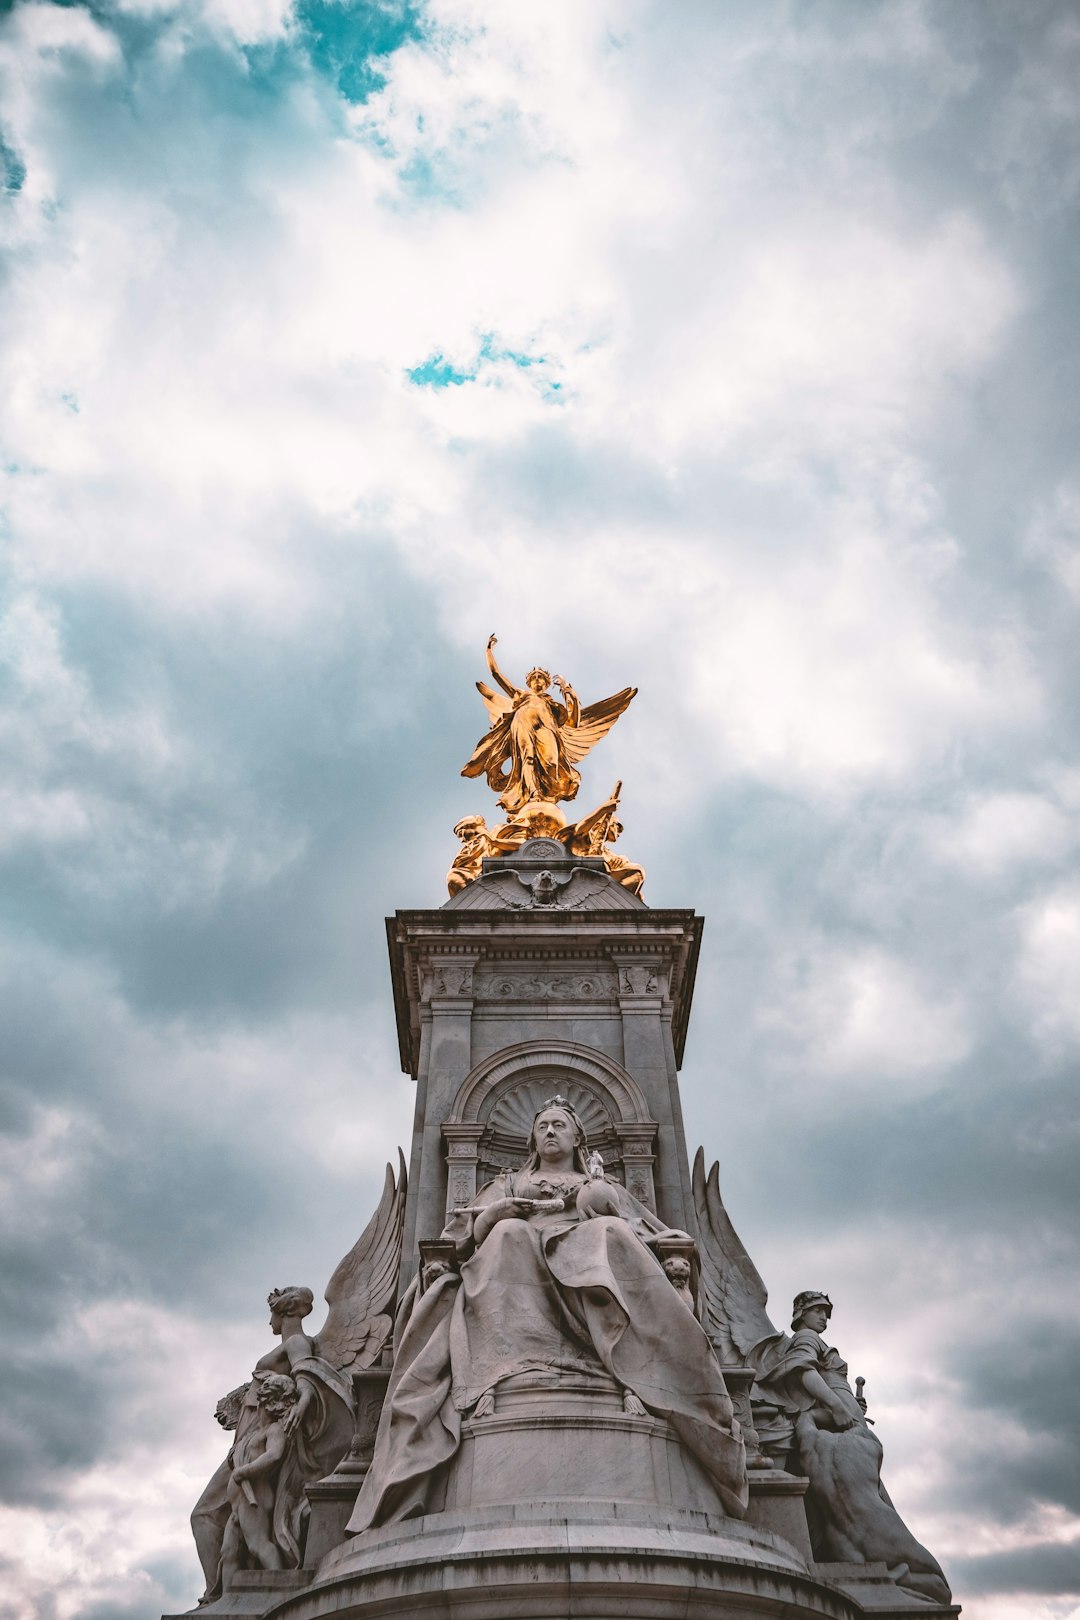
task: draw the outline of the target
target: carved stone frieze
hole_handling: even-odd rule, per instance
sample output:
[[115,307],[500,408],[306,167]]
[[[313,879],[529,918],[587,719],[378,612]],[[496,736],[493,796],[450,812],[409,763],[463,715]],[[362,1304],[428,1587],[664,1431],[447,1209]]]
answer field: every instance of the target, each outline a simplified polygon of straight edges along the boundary
[[473,993],[478,1000],[585,1000],[614,999],[619,988],[614,973],[600,971],[592,973],[570,972],[541,972],[525,974],[507,972],[479,972],[475,975]]

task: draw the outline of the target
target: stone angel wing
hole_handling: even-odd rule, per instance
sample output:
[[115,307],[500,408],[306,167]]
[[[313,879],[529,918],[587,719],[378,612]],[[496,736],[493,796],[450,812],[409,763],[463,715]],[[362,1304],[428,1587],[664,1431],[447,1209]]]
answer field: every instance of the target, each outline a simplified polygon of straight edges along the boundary
[[719,1187],[719,1165],[715,1161],[706,1177],[704,1150],[699,1148],[694,1162],[692,1178],[693,1201],[698,1224],[700,1273],[709,1333],[718,1344],[723,1362],[732,1357],[732,1364],[745,1364],[751,1351],[765,1339],[781,1337],[767,1315],[767,1288],[738,1236],[725,1209]]
[[359,1240],[338,1265],[327,1286],[325,1296],[330,1309],[317,1341],[318,1355],[341,1370],[369,1367],[377,1360],[391,1331],[401,1252],[407,1181],[404,1160],[399,1148],[399,1173],[396,1183],[392,1167],[388,1164],[380,1203]]
[[563,726],[560,733],[562,746],[568,761],[575,765],[583,759],[596,743],[602,739],[629,705],[639,689],[630,686],[610,697],[582,708],[577,726]]

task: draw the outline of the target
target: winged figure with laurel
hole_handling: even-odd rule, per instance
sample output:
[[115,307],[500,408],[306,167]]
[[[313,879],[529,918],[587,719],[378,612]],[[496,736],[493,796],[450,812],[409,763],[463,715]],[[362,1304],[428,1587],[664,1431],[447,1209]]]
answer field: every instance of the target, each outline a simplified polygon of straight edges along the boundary
[[[564,678],[539,667],[528,672],[524,688],[516,686],[502,674],[493,656],[498,637],[491,635],[486,650],[488,668],[500,691],[482,682],[476,683],[492,723],[460,774],[468,778],[485,775],[490,787],[499,794],[498,803],[511,817],[529,803],[570,801],[577,793],[581,777],[575,767],[614,724],[636,694],[636,688],[628,687],[608,698],[582,708],[576,692]],[[561,695],[561,702],[550,693],[553,681]]]
[[336,1268],[324,1293],[330,1310],[317,1337],[307,1334],[302,1323],[313,1309],[314,1295],[308,1287],[291,1286],[269,1293],[270,1325],[280,1342],[258,1360],[250,1381],[219,1403],[218,1421],[235,1432],[233,1446],[192,1511],[192,1528],[207,1584],[203,1604],[222,1592],[237,1569],[299,1567],[307,1485],[332,1473],[351,1447],[357,1418],[352,1374],[376,1363],[391,1333],[401,1251],[406,1192],[405,1164],[400,1152],[398,1177],[388,1164],[380,1203],[360,1238]]

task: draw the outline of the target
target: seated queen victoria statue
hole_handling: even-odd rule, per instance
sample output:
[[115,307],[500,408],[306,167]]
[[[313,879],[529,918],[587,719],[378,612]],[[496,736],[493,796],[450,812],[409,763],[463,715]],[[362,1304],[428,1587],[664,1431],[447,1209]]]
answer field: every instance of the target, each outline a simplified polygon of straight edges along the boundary
[[619,1185],[590,1173],[584,1129],[575,1110],[559,1096],[545,1103],[533,1120],[526,1163],[486,1184],[468,1207],[454,1211],[442,1237],[455,1245],[457,1268],[432,1267],[414,1283],[399,1312],[394,1368],[371,1466],[348,1529],[354,1533],[441,1508],[441,1482],[461,1443],[463,1422],[497,1413],[501,1386],[526,1374],[541,1374],[556,1389],[560,1377],[587,1378],[621,1389],[624,1414],[662,1418],[707,1475],[729,1515],[742,1518],[748,1501],[744,1446],[720,1368],[706,1333],[674,1288],[654,1250],[658,1238],[686,1238],[671,1231]]

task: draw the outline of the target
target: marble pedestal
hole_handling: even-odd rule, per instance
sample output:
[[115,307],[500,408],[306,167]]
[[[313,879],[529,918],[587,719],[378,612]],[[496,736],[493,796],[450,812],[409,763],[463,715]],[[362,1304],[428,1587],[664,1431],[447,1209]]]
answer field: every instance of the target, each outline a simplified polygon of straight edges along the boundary
[[621,1389],[606,1375],[576,1377],[524,1374],[504,1381],[497,1388],[497,1408],[493,1417],[465,1420],[460,1448],[446,1480],[445,1508],[451,1510],[555,1499],[631,1503],[723,1516],[724,1510],[711,1480],[661,1419],[624,1414]]

